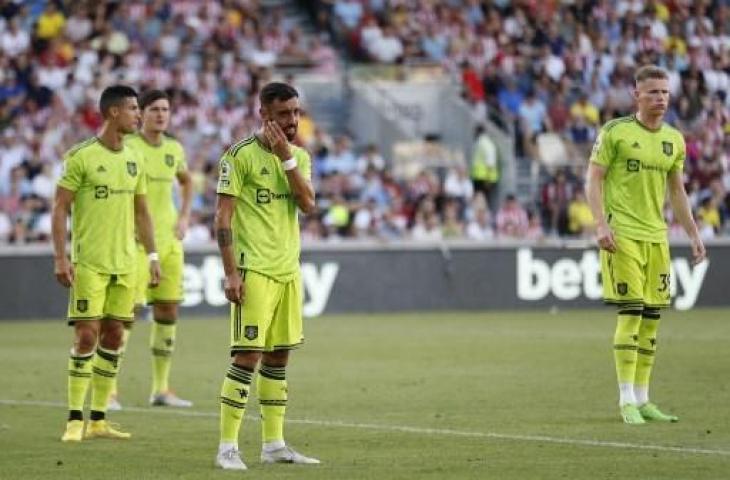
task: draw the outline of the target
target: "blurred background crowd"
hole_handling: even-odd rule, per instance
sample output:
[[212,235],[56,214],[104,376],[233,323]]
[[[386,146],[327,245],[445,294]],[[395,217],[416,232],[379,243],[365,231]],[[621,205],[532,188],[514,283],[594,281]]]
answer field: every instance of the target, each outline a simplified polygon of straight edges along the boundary
[[[352,62],[406,65],[440,64],[463,89],[463,96],[478,117],[514,127],[516,159],[499,158],[490,136],[480,127],[474,133],[474,145],[465,165],[436,170],[426,168],[405,179],[392,174],[392,159],[375,144],[362,144],[356,132],[329,132],[308,115],[306,95],[298,140],[312,155],[319,213],[301,222],[305,241],[339,241],[349,238],[406,239],[414,240],[585,237],[591,236],[594,223],[583,192],[583,178],[590,149],[602,122],[632,112],[632,72],[637,65],[655,63],[669,69],[672,101],[666,120],[684,133],[687,142],[686,185],[704,238],[728,234],[730,209],[730,11],[724,1],[654,0],[583,1],[533,0],[310,0],[297,5],[309,14],[307,28],[289,14],[284,1],[242,0],[0,1],[0,242],[21,243],[50,241],[50,207],[64,152],[75,143],[96,133],[102,122],[96,105],[102,88],[121,81],[142,90],[158,87],[170,91],[173,107],[170,131],[184,144],[195,187],[192,224],[186,244],[210,242],[218,159],[228,146],[257,128],[257,89],[272,78],[282,78],[297,86],[296,71],[336,76]],[[499,188],[504,161],[528,162],[536,186],[529,197]],[[684,235],[667,209],[671,237]]]

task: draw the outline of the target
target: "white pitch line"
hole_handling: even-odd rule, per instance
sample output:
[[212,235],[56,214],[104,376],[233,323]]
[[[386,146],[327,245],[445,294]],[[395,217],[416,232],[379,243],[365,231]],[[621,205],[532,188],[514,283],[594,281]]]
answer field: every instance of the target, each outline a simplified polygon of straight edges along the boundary
[[[661,445],[630,443],[626,442],[583,439],[576,439],[535,435],[505,434],[490,432],[481,432],[447,429],[441,429],[395,425],[388,425],[305,419],[286,419],[286,423],[369,430],[408,433],[424,435],[455,436],[472,438],[491,439],[584,446],[624,449],[633,449],[686,454],[695,454],[721,456],[730,456],[730,451],[726,450]],[[156,408],[124,407],[123,412],[150,413],[192,417],[218,418],[218,412],[205,412],[190,410],[179,410]],[[0,405],[17,406],[31,406],[61,408],[66,408],[66,404],[58,402],[0,399]],[[247,416],[247,420],[259,421],[258,416]]]

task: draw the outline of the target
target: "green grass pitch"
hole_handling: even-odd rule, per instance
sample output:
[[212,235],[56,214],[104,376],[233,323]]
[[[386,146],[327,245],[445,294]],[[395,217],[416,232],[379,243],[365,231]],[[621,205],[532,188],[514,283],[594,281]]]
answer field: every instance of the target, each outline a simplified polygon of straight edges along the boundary
[[619,422],[611,346],[614,322],[612,309],[588,311],[524,312],[394,314],[370,316],[330,316],[306,320],[306,346],[295,353],[288,373],[290,396],[285,432],[290,445],[323,461],[319,466],[259,465],[260,431],[255,400],[250,403],[240,442],[249,472],[224,472],[213,469],[218,427],[217,396],[227,364],[228,318],[182,319],[172,377],[177,393],[196,402],[192,410],[148,408],[150,360],[147,345],[150,324],[141,322],[135,327],[120,378],[120,394],[126,410],[109,416],[134,434],[130,441],[88,441],[72,446],[59,442],[65,420],[65,369],[72,331],[61,321],[0,322],[0,479],[205,479],[224,478],[289,479],[721,479],[730,478],[730,322],[730,309],[665,312],[659,334],[659,350],[651,396],[662,407],[681,416],[679,424],[628,427]]

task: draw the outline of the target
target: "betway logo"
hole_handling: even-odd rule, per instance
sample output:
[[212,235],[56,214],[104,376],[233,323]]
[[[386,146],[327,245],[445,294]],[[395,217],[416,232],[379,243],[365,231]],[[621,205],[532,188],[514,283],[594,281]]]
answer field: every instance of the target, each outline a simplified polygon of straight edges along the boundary
[[[220,256],[206,256],[200,266],[185,264],[183,282],[184,296],[183,307],[190,307],[206,303],[212,306],[222,306],[228,304],[223,287],[224,273]],[[302,264],[301,271],[305,299],[303,307],[303,316],[312,317],[322,314],[325,309],[339,270],[339,264],[329,262],[321,265],[319,271],[315,264],[309,263]]]
[[[534,257],[531,248],[520,248],[517,253],[517,295],[520,300],[534,301],[541,300],[551,294],[561,300],[573,300],[582,295],[589,299],[600,299],[602,295],[602,286],[600,280],[600,263],[598,253],[593,250],[584,251],[581,259],[577,261],[571,258],[561,258],[551,265],[547,261]],[[692,268],[688,259],[679,257],[672,260],[670,290],[676,309],[685,310],[694,306],[701,288],[709,263],[709,259]]]

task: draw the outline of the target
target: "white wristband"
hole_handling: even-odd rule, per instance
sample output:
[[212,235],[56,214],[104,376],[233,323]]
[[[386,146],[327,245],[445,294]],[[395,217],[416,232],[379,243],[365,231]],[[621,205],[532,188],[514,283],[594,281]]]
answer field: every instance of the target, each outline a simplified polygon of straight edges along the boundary
[[158,252],[151,252],[147,254],[148,260],[150,262],[156,261],[159,262],[159,256]]
[[289,171],[295,169],[297,166],[297,161],[295,157],[291,157],[291,158],[283,162],[282,161],[282,166],[285,171]]

